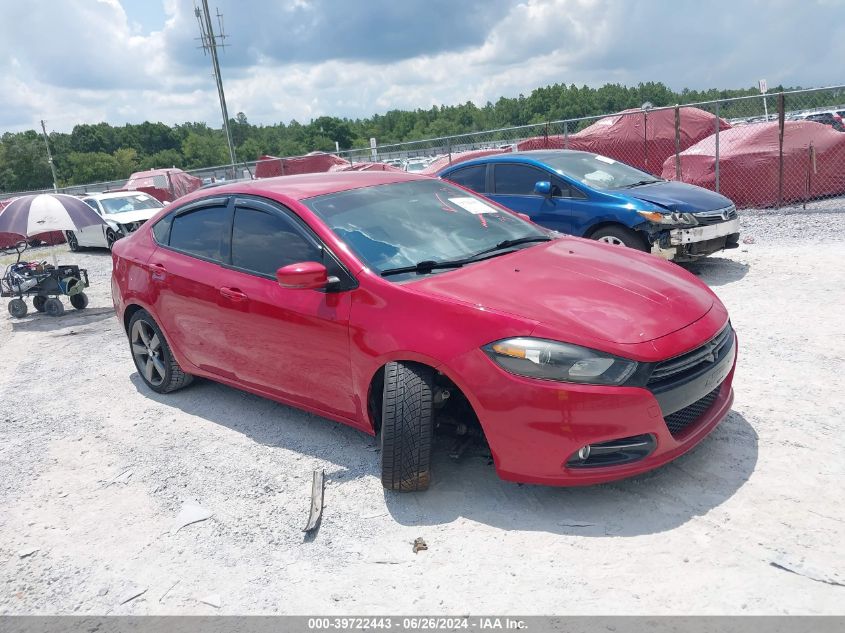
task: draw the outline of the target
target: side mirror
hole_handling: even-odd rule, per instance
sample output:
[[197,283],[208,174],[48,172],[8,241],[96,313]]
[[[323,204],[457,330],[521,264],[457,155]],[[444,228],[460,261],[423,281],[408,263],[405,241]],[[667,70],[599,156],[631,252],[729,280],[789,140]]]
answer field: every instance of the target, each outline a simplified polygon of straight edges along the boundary
[[538,194],[546,196],[550,195],[551,191],[551,181],[536,181],[534,188],[534,192]]
[[533,222],[528,214],[526,214],[521,212],[514,212],[519,218],[525,221],[534,223]]
[[321,263],[310,261],[287,265],[276,270],[276,280],[282,287],[290,289],[317,289],[326,287],[329,283],[326,267]]

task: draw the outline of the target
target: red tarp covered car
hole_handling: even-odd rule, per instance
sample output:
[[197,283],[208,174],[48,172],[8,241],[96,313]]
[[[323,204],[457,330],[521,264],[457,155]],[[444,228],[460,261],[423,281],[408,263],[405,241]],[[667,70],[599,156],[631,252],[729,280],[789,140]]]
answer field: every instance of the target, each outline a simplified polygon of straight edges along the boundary
[[495,149],[472,150],[445,155],[438,158],[418,173],[425,175],[435,175],[447,167],[454,164],[486,156],[499,154],[509,152],[510,149],[499,148]]
[[[777,121],[734,128],[720,133],[719,142],[720,193],[730,198],[740,207],[764,207],[777,205],[778,199],[779,177],[779,127]],[[785,121],[784,126],[783,163],[783,203],[792,203],[812,198],[845,194],[845,133],[838,132],[828,125],[809,121]],[[715,134],[701,141],[681,153],[681,181],[715,190]],[[674,157],[664,162],[662,177],[675,179]]]
[[323,172],[327,172],[333,166],[337,165],[346,166],[349,162],[335,155],[322,152],[313,152],[303,156],[282,158],[266,155],[259,157],[255,170],[255,178],[265,178],[288,175]]
[[336,165],[332,165],[328,171],[332,172],[359,171],[386,171],[401,172],[403,170],[393,165],[377,162],[361,162],[357,163],[348,163]]
[[122,190],[135,190],[147,193],[162,202],[172,201],[199,188],[202,184],[202,180],[177,168],[157,169],[132,174]]
[[[522,151],[537,149],[571,149],[591,152],[609,157],[650,173],[659,174],[666,159],[675,154],[675,110],[670,108],[645,112],[638,109],[627,110],[615,115],[602,118],[580,132],[569,135],[568,141],[561,135],[535,137],[518,143],[517,150]],[[680,112],[680,150],[682,151],[715,132],[715,118],[713,114],[694,107],[681,107]],[[719,118],[719,126],[722,131],[732,126],[725,121]]]

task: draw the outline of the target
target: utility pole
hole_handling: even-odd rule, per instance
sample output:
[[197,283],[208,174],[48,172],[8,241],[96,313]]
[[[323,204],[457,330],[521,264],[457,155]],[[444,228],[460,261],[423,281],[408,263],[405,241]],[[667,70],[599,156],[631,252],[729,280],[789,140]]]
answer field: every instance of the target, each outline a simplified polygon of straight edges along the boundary
[[219,38],[221,47],[225,48],[224,41],[227,35],[223,32],[222,15],[217,11],[217,15],[220,32],[219,36],[214,34],[212,22],[207,0],[202,0],[202,9],[195,7],[195,15],[198,21],[200,32],[201,47],[204,52],[210,52],[214,75],[216,82],[223,120],[223,126],[226,137],[232,169],[234,172],[236,160],[231,134],[229,128],[229,119],[222,82],[217,49]]
[[52,157],[47,134],[46,131],[45,121],[41,119],[41,124],[43,136],[47,150],[48,162],[50,166],[52,174],[53,183],[53,187],[54,193],[57,193],[57,181],[56,172]]

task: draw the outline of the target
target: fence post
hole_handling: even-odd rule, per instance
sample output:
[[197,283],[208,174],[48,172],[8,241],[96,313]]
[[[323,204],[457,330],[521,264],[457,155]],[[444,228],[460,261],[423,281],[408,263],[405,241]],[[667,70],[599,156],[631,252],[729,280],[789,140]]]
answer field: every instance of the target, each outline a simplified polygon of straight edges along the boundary
[[569,141],[568,126],[568,122],[564,120],[564,149],[569,149]]
[[676,180],[681,181],[680,149],[680,110],[678,105],[676,103],[675,110],[675,170]]
[[718,194],[720,191],[720,121],[719,108],[720,102],[716,100],[715,109],[715,190]]
[[782,206],[783,198],[784,159],[783,158],[784,124],[785,112],[785,98],[783,92],[780,92],[778,96],[778,113],[779,135],[779,159],[778,182],[778,189],[777,206],[778,210]]
[[802,208],[806,210],[806,204],[811,197],[812,189],[812,176],[817,173],[816,154],[814,144],[811,142],[808,149],[808,166],[806,188],[805,199]]

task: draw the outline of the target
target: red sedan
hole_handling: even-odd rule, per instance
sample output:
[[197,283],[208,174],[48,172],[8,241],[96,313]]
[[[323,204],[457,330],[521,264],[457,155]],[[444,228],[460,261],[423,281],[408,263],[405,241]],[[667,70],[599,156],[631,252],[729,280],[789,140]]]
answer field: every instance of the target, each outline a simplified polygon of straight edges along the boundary
[[714,429],[730,410],[737,342],[725,308],[710,289],[680,267],[649,255],[582,239],[551,234],[490,201],[446,182],[399,172],[340,172],[286,177],[227,185],[187,195],[115,245],[112,293],[118,316],[125,328],[138,372],[153,392],[171,392],[202,376],[316,413],[380,436],[382,481],[386,488],[405,491],[428,487],[434,430],[463,434],[476,429],[488,440],[498,474],[507,480],[558,485],[590,484],[623,478],[655,468],[688,451]]

